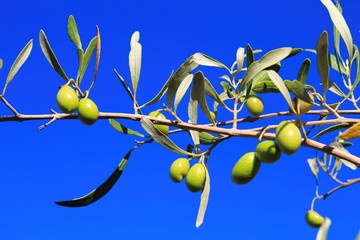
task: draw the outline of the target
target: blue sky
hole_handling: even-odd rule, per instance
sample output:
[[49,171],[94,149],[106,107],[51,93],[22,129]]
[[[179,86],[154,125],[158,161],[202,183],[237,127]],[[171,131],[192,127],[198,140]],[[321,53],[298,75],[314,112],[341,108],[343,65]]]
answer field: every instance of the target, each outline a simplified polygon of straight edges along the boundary
[[[66,208],[58,206],[53,202],[82,196],[101,184],[111,173],[125,154],[134,144],[134,137],[122,135],[114,131],[105,119],[90,127],[84,126],[78,120],[56,122],[42,131],[36,130],[44,121],[1,123],[0,188],[0,239],[8,240],[77,239],[235,239],[315,239],[316,231],[305,224],[304,217],[314,195],[315,183],[306,160],[314,156],[314,150],[303,148],[291,157],[283,155],[280,161],[272,165],[263,165],[257,177],[249,185],[240,186],[233,184],[230,177],[232,167],[243,154],[256,147],[256,139],[234,138],[219,145],[210,155],[211,195],[203,226],[196,228],[195,221],[200,195],[188,192],[184,183],[173,184],[168,175],[169,166],[179,155],[168,151],[155,144],[145,146],[133,153],[124,174],[109,194],[93,205],[83,208]],[[7,99],[19,112],[29,114],[49,113],[51,108],[56,108],[55,98],[59,85],[64,83],[48,64],[40,49],[38,38],[40,29],[44,30],[59,60],[67,74],[74,77],[77,72],[76,49],[68,38],[66,26],[69,14],[75,16],[84,46],[95,35],[95,25],[99,26],[102,39],[102,51],[98,79],[91,93],[101,112],[133,112],[132,104],[113,71],[114,67],[130,83],[128,64],[129,39],[134,31],[139,31],[143,48],[143,66],[138,90],[139,102],[144,103],[157,93],[171,72],[195,52],[202,52],[230,66],[235,59],[236,50],[249,44],[255,49],[261,49],[265,52],[278,47],[314,48],[321,32],[326,29],[332,37],[332,25],[327,11],[319,0],[287,1],[280,0],[266,1],[121,1],[21,1],[1,2],[0,13],[1,43],[0,56],[5,62],[0,74],[0,84],[4,83],[13,60],[29,39],[34,39],[34,48],[28,60],[8,88]],[[340,191],[324,201],[316,201],[316,210],[333,220],[328,239],[354,239],[359,229],[359,185]],[[314,55],[302,53],[285,63],[280,73],[284,79],[295,79],[301,63],[308,56],[313,61],[308,82],[320,89]],[[360,24],[357,11],[360,6],[359,1],[343,1],[342,6],[355,43],[359,40]],[[273,112],[279,108],[286,110],[286,103],[280,96],[264,95],[265,112]],[[216,83],[225,71],[201,68],[211,81]],[[320,190],[323,193],[336,185],[324,174],[320,175]],[[184,148],[190,139],[185,134],[173,138]],[[340,175],[344,180],[356,176],[356,172],[345,169]],[[124,125],[142,131],[138,122],[122,121]],[[163,100],[157,105],[144,109],[145,114],[162,107]],[[179,114],[185,118],[187,102],[183,100]],[[0,105],[0,115],[12,114],[4,105]],[[220,108],[220,120],[227,120],[230,116]],[[84,85],[91,83],[92,70],[85,76]],[[355,140],[355,146],[348,150],[360,154]],[[322,141],[330,143],[334,136]],[[240,127],[252,127],[248,124]]]

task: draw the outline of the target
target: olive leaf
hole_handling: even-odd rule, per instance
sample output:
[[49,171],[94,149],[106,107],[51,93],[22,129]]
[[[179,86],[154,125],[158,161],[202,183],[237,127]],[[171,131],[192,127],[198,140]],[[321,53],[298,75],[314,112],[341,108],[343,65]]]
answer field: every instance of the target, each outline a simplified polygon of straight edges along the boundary
[[[230,110],[226,104],[223,101],[220,97],[219,95],[209,80],[205,77],[204,76],[205,84],[205,88],[206,94],[216,102],[227,109]],[[232,94],[231,91],[230,94]],[[229,90],[230,92],[230,89]]]
[[337,59],[335,55],[331,54],[329,54],[330,65],[332,69],[337,70],[335,71],[339,72],[343,74],[346,74],[346,71],[344,67]]
[[[101,42],[100,31],[97,25],[96,27],[96,54],[95,65],[94,70],[93,79],[89,88],[88,91],[90,91],[94,85],[96,80],[99,66],[101,50]],[[92,54],[89,48],[89,55],[92,55],[88,57],[91,59],[93,52]],[[84,59],[87,60],[87,56],[85,52],[85,54]],[[87,48],[86,53],[88,50]],[[91,44],[90,42],[89,46]],[[88,63],[87,64],[88,66]],[[87,69],[87,66],[86,67]]]
[[[11,67],[6,79],[5,85],[3,89],[2,95],[4,95],[7,87],[17,73],[21,67],[25,62],[29,56],[32,50],[33,44],[33,40],[31,39],[25,46],[18,55],[15,60]],[[2,62],[1,60],[1,64],[2,66]]]
[[159,144],[167,149],[168,149],[176,153],[182,154],[184,155],[195,156],[195,155],[184,150],[179,147],[173,142],[165,135],[155,127],[151,120],[146,116],[143,116],[140,121],[140,123],[146,132],[150,134],[151,137]]
[[307,77],[309,72],[311,62],[309,58],[308,58],[304,60],[300,68],[298,73],[297,80],[301,82],[303,84],[307,83],[306,82]]
[[140,43],[139,42],[140,37],[140,33],[137,31],[132,34],[130,43],[131,49],[129,53],[129,64],[131,77],[133,90],[135,99],[136,99],[136,96],[138,84],[140,76],[141,67],[142,59],[142,47]]
[[329,70],[328,49],[328,35],[326,31],[323,31],[319,38],[316,46],[317,58],[317,68],[322,81],[324,102],[325,100],[326,102],[326,93],[329,87],[328,84],[329,74]]
[[109,119],[109,122],[112,127],[119,132],[125,134],[137,136],[142,137],[146,137],[143,134],[128,128],[124,126],[117,121],[113,119]]
[[247,68],[249,68],[249,67],[255,60],[254,52],[251,46],[249,45],[251,44],[247,44],[246,49],[246,58]]
[[[197,124],[198,114],[198,102],[197,95],[195,91],[195,88],[193,87],[190,92],[190,97],[188,105],[188,112],[189,122],[193,124]],[[200,143],[199,134],[199,132],[197,131],[190,130],[189,132],[192,139],[196,147],[198,147]]]
[[345,140],[351,140],[359,137],[360,135],[360,122],[358,122],[350,127],[344,132],[340,134],[339,138]]
[[[291,48],[285,47],[286,48],[281,48],[269,51],[269,52],[264,55],[261,59],[250,64],[250,65],[247,70],[241,83],[240,90],[240,91],[244,89],[257,74],[262,70],[275,64],[279,62],[285,58],[290,54],[291,50]],[[273,72],[275,71],[271,70],[269,70]]]
[[333,125],[317,133],[313,138],[315,139],[320,137],[321,136],[331,132],[336,131],[340,129],[348,128],[350,128],[348,127],[352,125],[348,123],[341,123],[339,124]]
[[323,223],[319,229],[316,237],[316,240],[326,240],[327,238],[329,228],[331,224],[331,220],[329,218],[325,218]]
[[204,54],[200,53],[195,53],[193,56],[193,61],[202,66],[216,67],[223,68],[229,71],[230,73],[230,70],[222,63],[217,60],[214,59]]
[[273,82],[284,97],[288,105],[292,112],[296,112],[293,106],[291,99],[290,94],[287,88],[284,83],[284,82],[281,78],[275,71],[271,70],[269,72],[268,70],[268,75]]
[[3,65],[3,61],[0,57],[0,71],[2,69]]
[[45,56],[47,60],[57,73],[67,82],[69,81],[69,79],[60,65],[51,47],[43,30],[40,30],[39,36],[39,40],[42,51]]
[[75,44],[78,49],[82,49],[82,45],[79,33],[78,32],[78,31],[75,19],[74,18],[71,14],[68,19],[68,23],[67,27],[68,31],[68,35],[71,41]]
[[112,188],[118,180],[122,174],[126,166],[132,152],[135,148],[132,148],[123,158],[117,167],[106,181],[100,185],[100,186],[89,193],[81,197],[70,200],[54,202],[58,205],[68,207],[81,207],[86,206],[95,202],[107,194]]
[[311,158],[313,159],[308,159],[307,161],[311,170],[311,171],[316,179],[318,179],[319,168],[318,167],[316,162],[316,158]]
[[241,47],[239,48],[238,49],[236,53],[236,60],[237,68],[236,75],[238,75],[240,73],[244,63],[245,53],[245,49]]
[[176,112],[178,105],[185,94],[189,88],[191,83],[192,83],[193,79],[193,74],[189,74],[189,75],[184,78],[184,79],[180,84],[176,92],[174,102],[174,111],[176,114]]
[[[344,164],[344,165],[352,170],[356,170],[357,168],[358,167],[354,164],[346,160],[336,157],[336,164],[338,164],[337,171],[339,171],[341,167],[342,164]],[[349,153],[349,151],[343,146],[341,142],[337,141],[335,141],[331,143],[330,146],[344,152]]]
[[214,124],[215,124],[214,120],[211,115],[207,103],[206,99],[205,86],[205,78],[202,72],[200,71],[196,73],[193,79],[194,89],[195,94],[196,92],[197,98],[197,99],[202,110],[210,121]]
[[350,60],[352,59],[353,55],[353,40],[351,35],[350,30],[341,12],[333,3],[331,0],[321,0],[321,1],[327,9],[329,13],[331,19],[334,25],[339,32],[344,41],[347,48],[349,59]]
[[347,97],[345,93],[338,87],[336,83],[330,80],[328,80],[329,88],[330,91],[341,97],[344,97],[344,99],[347,99]]
[[201,226],[203,222],[204,218],[208,203],[210,192],[210,175],[209,175],[207,167],[205,165],[206,176],[205,181],[204,188],[201,195],[200,201],[200,205],[198,211],[196,222],[196,226],[197,228]]
[[97,46],[98,37],[96,35],[90,42],[86,49],[86,50],[81,59],[78,73],[77,80],[79,85],[80,85],[84,76],[86,70],[93,55]]
[[297,80],[293,80],[295,81],[289,81],[285,84],[289,91],[291,91],[297,98],[302,100],[303,101],[308,103],[312,103],[313,102],[306,90],[305,86],[299,81]]

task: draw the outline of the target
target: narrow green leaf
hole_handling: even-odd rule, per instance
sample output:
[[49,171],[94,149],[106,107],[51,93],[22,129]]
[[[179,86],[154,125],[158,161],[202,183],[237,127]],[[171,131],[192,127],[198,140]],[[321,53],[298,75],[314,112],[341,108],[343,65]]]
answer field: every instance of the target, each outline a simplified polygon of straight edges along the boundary
[[175,95],[174,104],[174,111],[176,114],[176,112],[178,105],[185,94],[189,88],[191,83],[192,83],[193,79],[193,74],[189,74],[188,76],[184,78],[184,79],[179,86]]
[[268,52],[258,61],[253,62],[248,68],[241,83],[240,91],[244,89],[251,80],[262,70],[279,62],[288,56],[291,51],[291,48],[280,48]]
[[140,123],[146,132],[150,134],[151,137],[159,144],[167,149],[168,149],[176,153],[182,154],[185,155],[193,156],[194,154],[188,152],[180,148],[165,135],[157,129],[151,121],[147,116],[145,116],[141,118]]
[[[100,31],[97,25],[96,27],[96,53],[95,64],[93,78],[90,86],[88,90],[89,91],[91,90],[94,85],[96,81],[98,71],[99,67],[100,58],[101,52],[101,40]],[[137,105],[136,101],[135,104]]]
[[343,65],[339,62],[338,61],[335,55],[331,54],[329,54],[330,64],[331,68],[343,74],[346,74],[346,71]]
[[204,54],[198,52],[193,55],[193,58],[194,62],[202,66],[206,66],[215,67],[223,68],[229,71],[230,71],[225,65],[217,60],[214,59]]
[[139,107],[139,108],[143,108],[143,107],[151,105],[155,103],[161,99],[167,91],[168,89],[169,84],[174,74],[174,72],[173,71],[161,89],[156,95],[156,96],[151,99],[151,100],[144,104]]
[[309,165],[311,171],[316,179],[318,179],[319,168],[318,167],[316,162],[316,158],[311,158],[313,159],[308,159],[307,161]]
[[350,30],[341,12],[333,3],[331,0],[321,0],[321,1],[327,9],[330,15],[332,21],[334,25],[339,32],[344,41],[348,51],[349,60],[351,60],[353,56],[353,40],[351,35]]
[[29,56],[32,50],[33,42],[32,38],[21,51],[16,58],[13,64],[12,65],[7,77],[5,85],[2,93],[4,96],[7,87],[9,83],[13,80],[14,77],[17,73],[21,67],[25,62]]
[[39,40],[42,51],[46,58],[50,64],[59,75],[67,82],[69,81],[69,79],[63,70],[58,61],[49,43],[43,30],[41,30],[39,36]]
[[329,70],[328,49],[328,35],[326,31],[324,31],[320,36],[317,43],[316,47],[317,57],[317,68],[322,81],[324,102],[325,100],[326,102],[326,93],[329,87],[328,84],[329,74]]
[[95,51],[97,44],[97,37],[95,36],[90,42],[86,49],[85,54],[84,53],[81,63],[80,61],[80,65],[77,80],[78,78],[78,84],[80,85],[87,69],[90,61]]
[[280,92],[281,92],[285,99],[288,104],[288,105],[292,112],[296,112],[292,104],[292,100],[291,99],[290,94],[284,82],[281,78],[275,71],[271,70],[269,72],[268,70],[268,75],[273,82],[276,86]]
[[313,138],[314,139],[316,139],[323,135],[327,134],[328,133],[342,129],[348,128],[352,125],[348,123],[342,123],[340,124],[333,125],[317,133]]
[[206,98],[205,83],[205,79],[203,73],[200,71],[196,73],[193,79],[194,89],[195,93],[196,93],[199,104],[202,110],[210,121],[215,125],[214,120],[211,115],[207,103]]
[[241,70],[243,67],[245,55],[245,49],[241,47],[239,48],[238,49],[236,53],[236,58],[237,68],[236,75],[238,75],[241,71]]
[[82,197],[64,201],[55,202],[57,205],[69,207],[81,207],[86,206],[95,202],[107,194],[112,188],[118,180],[122,174],[125,168],[131,153],[135,148],[132,148],[123,158],[114,171],[107,180],[98,187],[86,195],[82,196]]
[[[188,105],[188,112],[189,122],[193,124],[197,124],[198,114],[198,102],[197,95],[195,91],[195,88],[193,87],[190,92],[190,97]],[[192,139],[196,147],[198,147],[200,143],[199,136],[199,132],[197,131],[190,130],[189,132]]]
[[303,51],[303,49],[301,48],[292,48],[291,52],[289,54],[286,58],[289,58],[294,56]]
[[207,167],[205,165],[206,172],[206,176],[205,181],[204,188],[201,195],[200,201],[200,205],[198,211],[196,222],[196,226],[197,228],[201,226],[203,222],[204,218],[208,203],[210,192],[210,175],[209,175]]
[[112,127],[119,132],[125,134],[137,136],[142,137],[146,137],[143,134],[128,128],[124,126],[117,121],[113,119],[109,119],[109,122]]
[[307,77],[309,72],[311,62],[309,58],[308,58],[304,60],[300,68],[298,73],[297,80],[301,82],[303,84],[307,83],[306,82]]
[[136,99],[136,96],[138,84],[140,76],[141,67],[142,59],[142,47],[140,43],[139,44],[140,34],[137,30],[136,32],[134,32],[131,38],[130,44],[131,48],[129,55],[129,64],[131,76],[133,90],[135,99]]
[[0,71],[2,69],[3,65],[3,61],[0,57]]
[[310,99],[309,95],[306,90],[305,85],[303,85],[300,81],[296,80],[295,80],[291,82],[289,80],[288,84],[285,84],[289,91],[290,91],[299,99],[308,103],[312,103],[312,99]]
[[336,84],[336,83],[330,80],[328,80],[329,86],[329,90],[334,93],[338,95],[339,96],[344,97],[345,99],[347,98],[345,93],[343,93],[343,92]]
[[82,49],[82,45],[78,31],[75,19],[74,18],[71,14],[68,19],[68,23],[67,27],[68,31],[68,35],[70,39],[75,45],[78,49]]
[[[205,88],[206,94],[216,102],[225,108],[229,110],[230,110],[226,104],[223,101],[220,97],[220,96],[215,89],[211,83],[207,78],[203,78],[205,79]],[[231,95],[231,92],[230,93]]]
[[254,52],[251,46],[250,45],[249,43],[246,48],[246,55],[247,67],[249,68],[251,64],[255,61]]

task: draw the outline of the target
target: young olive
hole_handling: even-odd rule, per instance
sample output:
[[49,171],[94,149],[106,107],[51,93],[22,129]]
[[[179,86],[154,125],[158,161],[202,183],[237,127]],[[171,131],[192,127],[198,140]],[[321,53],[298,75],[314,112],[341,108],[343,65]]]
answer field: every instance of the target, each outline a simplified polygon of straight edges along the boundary
[[173,181],[177,183],[182,181],[183,179],[187,174],[189,170],[190,166],[188,159],[184,158],[179,158],[175,160],[170,167],[170,177]]
[[65,85],[61,87],[57,94],[56,100],[59,108],[63,113],[70,113],[74,112],[78,108],[79,102],[78,96],[71,86]]
[[[155,127],[164,134],[167,135],[169,130],[169,126],[165,125],[157,124],[155,124]],[[149,116],[154,117],[161,119],[166,119],[166,117],[159,111],[154,111],[149,113]]]
[[237,184],[245,184],[249,182],[255,177],[259,170],[261,165],[261,161],[256,157],[255,152],[249,152],[245,154],[244,154],[237,162],[233,168],[232,173],[232,181]]
[[86,125],[92,125],[97,121],[99,113],[97,106],[91,99],[87,98],[84,98],[80,100],[78,109],[79,117],[80,121]]
[[314,210],[310,210],[306,212],[305,219],[308,225],[314,228],[319,228],[322,224],[324,220],[324,218],[319,214],[315,211]]
[[246,101],[246,106],[249,112],[255,117],[256,117],[262,114],[263,110],[264,110],[264,106],[262,101],[261,98],[256,95],[250,95]]
[[261,162],[266,163],[273,163],[277,161],[281,156],[281,151],[280,149],[274,141],[266,140],[268,141],[264,141],[258,144],[256,148],[255,155]]
[[205,166],[201,163],[197,163],[193,165],[189,170],[186,177],[186,185],[188,189],[192,192],[198,192],[202,190],[204,186],[206,177],[206,171]]
[[288,121],[282,121],[278,126],[276,129],[276,143],[278,147],[279,147],[281,151],[288,155],[292,155],[293,154],[300,148],[301,142],[301,135],[299,130],[294,123],[292,123]]

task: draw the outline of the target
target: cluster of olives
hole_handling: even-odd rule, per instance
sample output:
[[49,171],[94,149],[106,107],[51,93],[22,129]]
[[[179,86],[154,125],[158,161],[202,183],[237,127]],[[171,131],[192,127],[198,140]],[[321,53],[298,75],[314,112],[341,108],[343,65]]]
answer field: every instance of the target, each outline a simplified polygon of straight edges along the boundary
[[294,123],[287,121],[282,121],[276,129],[276,141],[271,141],[269,140],[261,142],[257,145],[255,152],[249,152],[242,156],[237,162],[233,168],[232,173],[232,181],[237,184],[245,184],[251,181],[256,175],[260,169],[261,163],[265,163],[269,164],[276,162],[281,156],[282,152],[288,155],[294,154],[299,148],[301,144],[301,135],[299,130]]
[[80,102],[77,94],[72,87],[64,84],[58,92],[56,99],[57,100],[57,104],[60,110],[64,113],[72,113],[78,110],[78,114],[80,121],[86,125],[92,125],[97,121],[99,113],[97,106],[91,99],[87,98],[81,98]]
[[188,159],[184,158],[177,158],[172,164],[170,168],[170,177],[175,183],[179,183],[180,182],[186,177],[186,185],[188,189],[192,192],[198,192],[202,190],[204,186],[206,177],[206,171],[205,167],[202,163],[198,163],[194,164],[190,169],[190,164]]

